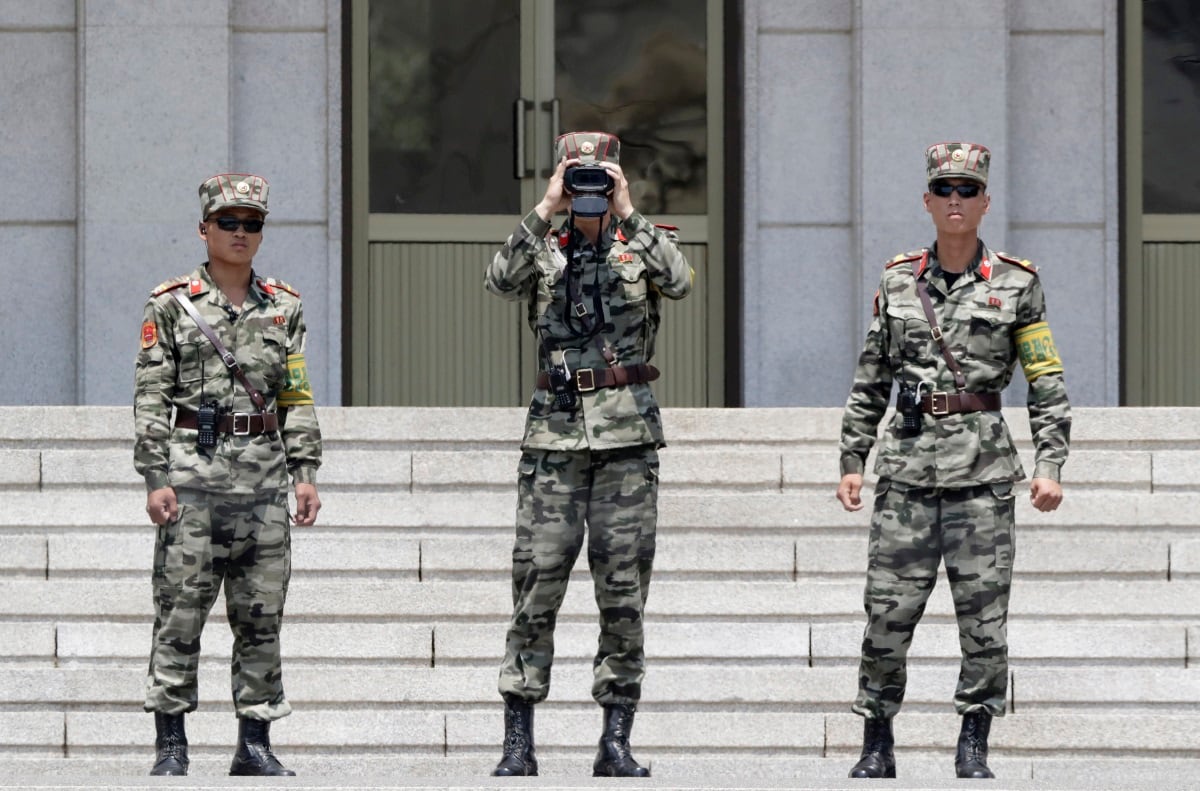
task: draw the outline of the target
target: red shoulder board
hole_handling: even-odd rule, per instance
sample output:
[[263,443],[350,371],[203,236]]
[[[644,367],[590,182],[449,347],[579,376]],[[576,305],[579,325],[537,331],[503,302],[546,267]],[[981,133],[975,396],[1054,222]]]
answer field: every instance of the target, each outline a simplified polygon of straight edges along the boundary
[[156,297],[174,289],[189,284],[189,277],[183,276],[166,281],[158,286],[151,292],[151,296]]
[[1032,264],[1028,259],[1020,259],[1001,252],[993,253],[997,258],[1026,270],[1035,275],[1038,275],[1038,268]]
[[885,265],[885,269],[889,269],[899,264],[919,260],[923,257],[926,251],[922,249],[901,254],[894,257]]
[[655,227],[665,230],[670,231],[679,231],[678,226],[676,226],[665,224],[655,224]]

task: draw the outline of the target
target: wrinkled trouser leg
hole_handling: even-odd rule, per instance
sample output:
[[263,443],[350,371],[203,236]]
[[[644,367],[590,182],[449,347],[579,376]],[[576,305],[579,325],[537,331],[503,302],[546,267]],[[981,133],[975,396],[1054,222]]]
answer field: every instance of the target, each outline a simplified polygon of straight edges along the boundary
[[1003,716],[1006,710],[1008,671],[1007,619],[1013,559],[1015,552],[1014,498],[1011,483],[945,492],[942,503],[943,544],[946,568],[956,612],[962,658],[960,674],[954,700],[958,714],[982,710],[994,716]]
[[569,576],[583,544],[585,529],[590,536],[588,554],[601,615],[601,629],[593,694],[601,702],[636,703],[643,671],[642,614],[654,552],[654,521],[657,490],[657,455],[653,448],[639,447],[596,452],[529,451],[523,454],[520,469],[516,536],[513,552],[513,588],[514,610],[507,635],[506,654],[500,670],[499,691],[537,704],[548,694],[553,653],[553,632]]
[[938,564],[945,558],[959,626],[963,658],[955,704],[960,713],[973,707],[1002,714],[1007,687],[1006,619],[1012,555],[1012,487],[1009,483],[955,490],[919,489],[881,480],[877,490],[870,540],[870,559],[864,603],[868,619],[863,641],[859,689],[853,710],[869,718],[892,718],[902,706],[906,683],[906,657],[916,627],[935,583]]
[[[153,576],[156,617],[154,626],[144,709],[171,714],[191,712],[197,707],[197,674],[202,630],[224,579],[231,626],[235,635],[233,668],[235,707],[260,719],[273,719],[290,711],[282,691],[278,655],[278,622],[290,567],[290,544],[285,492],[256,495],[225,495],[178,488],[179,516],[173,523],[158,527]],[[280,588],[273,596],[268,592],[275,587]]]
[[602,705],[635,704],[640,700],[644,668],[644,644],[643,615],[649,589],[656,544],[658,457],[655,449],[644,446],[594,454],[593,488],[588,518],[588,557],[599,614],[600,634],[594,662],[593,698]]

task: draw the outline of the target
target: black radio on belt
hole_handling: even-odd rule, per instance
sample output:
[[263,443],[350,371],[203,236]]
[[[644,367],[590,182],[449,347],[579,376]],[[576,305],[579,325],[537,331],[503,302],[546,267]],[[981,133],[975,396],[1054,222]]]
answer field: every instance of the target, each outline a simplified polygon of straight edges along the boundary
[[549,388],[554,393],[554,405],[557,410],[575,410],[577,402],[577,397],[575,391],[572,387],[568,373],[565,366],[551,366],[548,372]]
[[217,446],[217,424],[219,413],[217,401],[213,400],[201,403],[196,413],[197,427],[197,444],[201,447],[211,448]]
[[922,427],[922,415],[920,391],[920,385],[915,386],[908,384],[902,384],[897,397],[897,411],[902,415],[902,431],[909,434],[915,434],[920,432]]

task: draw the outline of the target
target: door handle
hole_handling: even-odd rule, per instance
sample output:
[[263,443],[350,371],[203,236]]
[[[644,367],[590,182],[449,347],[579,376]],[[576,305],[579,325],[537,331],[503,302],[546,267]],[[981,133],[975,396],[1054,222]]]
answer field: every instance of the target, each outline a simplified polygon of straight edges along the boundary
[[527,166],[526,155],[526,111],[534,107],[534,103],[530,100],[519,98],[514,101],[513,109],[514,137],[514,178],[521,179],[533,176],[535,171]]
[[560,99],[554,98],[542,102],[540,106],[542,110],[550,112],[550,128],[552,145],[551,150],[551,158],[550,167],[543,170],[542,175],[545,178],[549,178],[553,173],[558,163],[553,160],[553,143],[561,133],[560,128],[561,123],[560,110]]

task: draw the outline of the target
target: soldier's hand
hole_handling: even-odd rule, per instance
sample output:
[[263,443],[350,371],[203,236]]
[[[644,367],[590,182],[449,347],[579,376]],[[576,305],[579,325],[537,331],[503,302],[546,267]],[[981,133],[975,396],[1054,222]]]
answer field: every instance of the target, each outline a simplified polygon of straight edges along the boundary
[[551,221],[555,214],[566,209],[570,203],[570,197],[564,188],[564,174],[567,167],[579,164],[580,159],[568,159],[564,157],[558,164],[549,181],[545,195],[535,208],[539,217],[547,222]]
[[614,189],[609,198],[611,209],[618,219],[625,220],[635,211],[631,198],[628,182],[620,166],[615,163],[603,160],[600,165],[610,172],[614,182]]
[[863,506],[860,496],[864,478],[861,474],[849,473],[843,476],[837,490],[836,497],[847,511],[859,511]]
[[1048,478],[1033,478],[1031,482],[1030,497],[1033,506],[1040,511],[1047,512],[1056,510],[1062,502],[1063,494],[1061,484]]
[[163,487],[148,493],[146,510],[152,522],[157,525],[167,524],[174,521],[178,515],[178,508],[176,494],[172,487]]
[[305,526],[314,524],[321,505],[315,485],[310,483],[297,483],[295,487],[296,505],[295,524]]

